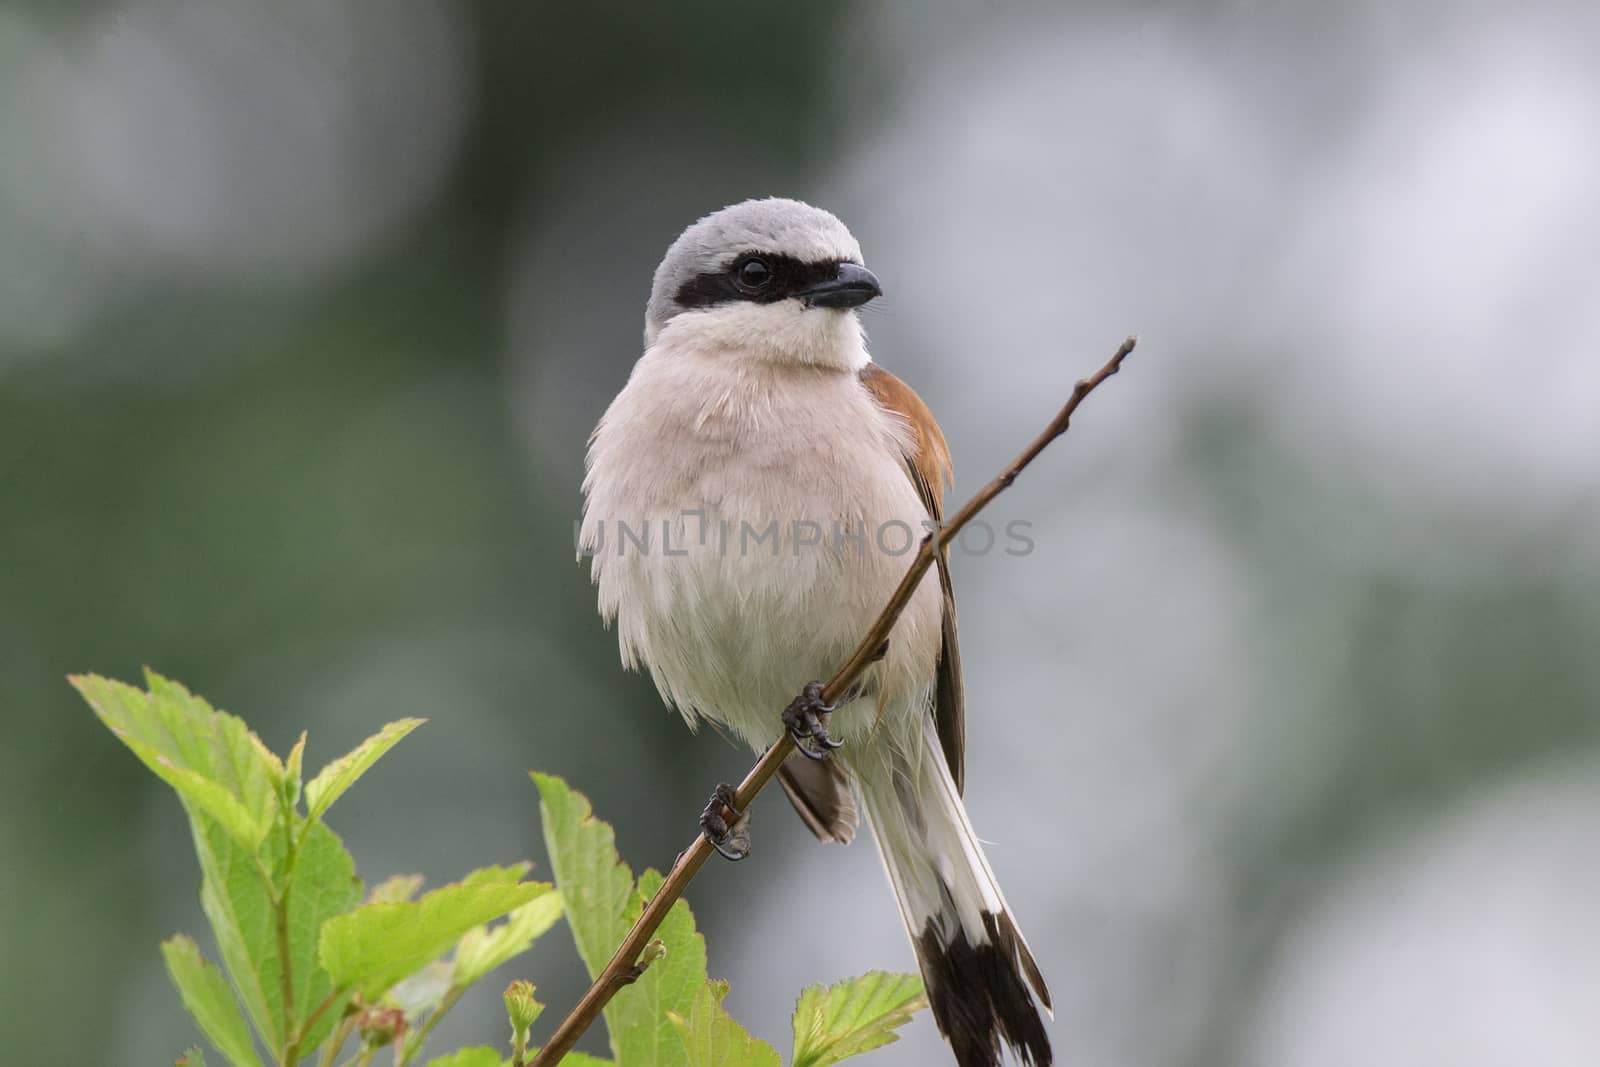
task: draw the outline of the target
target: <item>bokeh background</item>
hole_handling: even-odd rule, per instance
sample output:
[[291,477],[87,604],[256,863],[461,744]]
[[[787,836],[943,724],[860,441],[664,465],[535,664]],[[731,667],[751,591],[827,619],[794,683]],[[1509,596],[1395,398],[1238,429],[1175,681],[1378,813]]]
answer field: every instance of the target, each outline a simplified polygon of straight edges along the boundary
[[[875,354],[941,412],[965,493],[987,478],[1128,331],[1141,349],[993,515],[1033,522],[1037,551],[963,560],[958,571],[972,724],[968,805],[1055,991],[1057,1058],[1076,1067],[1592,1064],[1600,1043],[1600,224],[1600,7],[1469,1],[1111,3],[509,4],[478,0],[59,0],[0,8],[0,1048],[7,1063],[164,1064],[193,1037],[155,949],[175,929],[203,933],[196,868],[177,804],[93,719],[62,680],[76,669],[132,678],[147,663],[248,718],[280,752],[306,727],[316,765],[401,714],[430,717],[333,814],[367,879],[419,869],[436,885],[479,863],[542,856],[528,767],[557,771],[590,794],[634,866],[670,864],[712,782],[738,776],[749,757],[715,735],[688,736],[644,680],[623,673],[571,547],[584,436],[636,358],[650,271],[682,225],[728,201],[778,192],[825,204],[851,224],[890,294],[867,315]],[[912,960],[871,846],[817,846],[775,795],[761,800],[753,859],[703,876],[690,893],[735,1013],[781,1047],[800,986]],[[557,931],[513,970],[537,978],[556,1018],[581,989],[571,940]],[[442,1028],[445,1043],[504,1038],[493,983]],[[943,1062],[926,1017],[875,1064]]]

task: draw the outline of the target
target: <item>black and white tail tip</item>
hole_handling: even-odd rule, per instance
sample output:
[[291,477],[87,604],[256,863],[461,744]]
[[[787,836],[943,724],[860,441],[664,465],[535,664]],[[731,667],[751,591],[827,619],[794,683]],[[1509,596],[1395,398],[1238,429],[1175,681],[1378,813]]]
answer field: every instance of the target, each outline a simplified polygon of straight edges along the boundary
[[960,1067],[986,1067],[1001,1064],[1002,1046],[1009,1046],[1021,1063],[1042,1067],[1052,1064],[1051,1049],[1030,986],[1046,1009],[1050,1008],[1048,990],[1008,915],[985,912],[982,917],[987,937],[974,944],[958,923],[952,935],[940,928],[939,919],[929,918],[915,944],[933,1014]]

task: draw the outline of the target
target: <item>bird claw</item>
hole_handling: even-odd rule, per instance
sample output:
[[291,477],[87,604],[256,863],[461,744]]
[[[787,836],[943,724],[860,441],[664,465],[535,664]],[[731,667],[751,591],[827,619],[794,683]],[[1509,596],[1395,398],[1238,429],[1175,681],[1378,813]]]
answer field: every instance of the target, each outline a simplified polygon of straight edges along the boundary
[[736,808],[736,791],[728,784],[719,784],[700,817],[700,826],[707,839],[719,854],[729,861],[738,861],[748,856],[751,846],[748,818]]
[[[828,730],[827,717],[836,707],[822,700],[823,683],[814,681],[806,684],[799,695],[787,706],[782,714],[783,723],[801,753],[808,758],[819,761],[828,759],[833,751],[843,746],[844,742],[831,737]],[[808,742],[816,744],[814,749]]]

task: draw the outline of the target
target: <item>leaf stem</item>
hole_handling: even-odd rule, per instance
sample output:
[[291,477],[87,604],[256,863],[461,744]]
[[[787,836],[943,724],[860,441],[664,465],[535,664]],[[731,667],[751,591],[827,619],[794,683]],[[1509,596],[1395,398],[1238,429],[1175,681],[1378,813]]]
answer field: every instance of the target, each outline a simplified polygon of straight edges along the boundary
[[413,1057],[419,1053],[432,1030],[446,1013],[458,1002],[465,991],[465,987],[453,987],[444,996],[437,1007],[417,1031],[406,1040],[401,1054],[396,1063],[396,1067],[407,1067]]
[[282,899],[274,902],[274,916],[280,965],[282,1009],[285,1046],[282,1061],[283,1067],[293,1067],[298,1061],[299,1035],[295,1033],[293,996],[293,987],[288,928],[288,886],[286,885]]
[[[823,689],[822,700],[836,704],[877,656],[922,579],[939,554],[985,506],[1012,484],[1018,476],[1050,443],[1067,431],[1071,418],[1083,400],[1107,379],[1117,373],[1138,340],[1130,335],[1098,372],[1078,381],[1063,408],[1017,458],[978,492],[944,524],[923,537],[917,555],[870,630]],[[583,997],[532,1060],[530,1067],[553,1067],[567,1054],[623,984],[653,934],[714,850],[703,832],[680,854],[653,898]],[[787,733],[762,755],[737,789],[735,805],[740,812],[748,811],[757,794],[769,783],[796,745]]]
[[293,971],[289,937],[289,904],[300,841],[295,839],[292,815],[285,818],[283,829],[286,853],[284,863],[281,894],[272,892],[272,885],[267,886],[273,902],[275,932],[280,963],[280,994],[282,1002],[284,1046],[282,1058],[283,1067],[295,1067],[299,1060],[299,1046],[304,1032],[297,1027],[294,999]]
[[[318,1067],[331,1067],[338,1052],[343,1046],[355,1024],[355,1015],[348,1015],[342,1021],[325,1045]],[[312,1020],[308,1020],[308,1027]]]
[[306,1018],[302,1024],[296,1039],[298,1043],[303,1042],[311,1029],[328,1009],[349,992],[349,987],[340,987],[334,989]]

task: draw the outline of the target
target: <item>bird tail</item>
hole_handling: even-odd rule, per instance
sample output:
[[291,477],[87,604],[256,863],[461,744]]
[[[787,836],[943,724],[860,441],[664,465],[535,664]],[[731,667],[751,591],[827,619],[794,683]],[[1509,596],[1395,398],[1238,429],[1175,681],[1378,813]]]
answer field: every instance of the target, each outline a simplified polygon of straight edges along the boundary
[[885,752],[886,767],[860,768],[857,778],[866,810],[919,963],[935,1020],[961,1067],[993,1067],[1001,1062],[1002,1043],[1024,1064],[1047,1067],[1053,1059],[1035,997],[1047,1013],[1051,1002],[1044,979],[1004,900],[974,832],[946,763],[931,719],[913,750]]

